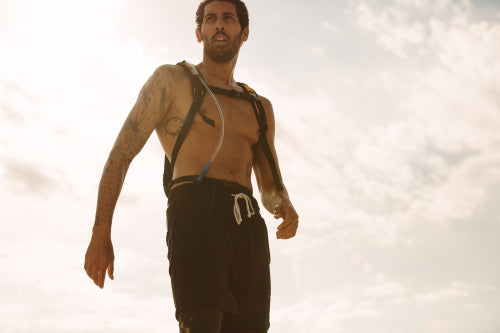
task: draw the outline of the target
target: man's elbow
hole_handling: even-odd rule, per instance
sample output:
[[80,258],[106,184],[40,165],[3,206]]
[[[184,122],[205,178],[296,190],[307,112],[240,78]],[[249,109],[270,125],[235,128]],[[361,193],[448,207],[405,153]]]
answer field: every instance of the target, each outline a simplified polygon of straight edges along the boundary
[[120,148],[114,147],[111,151],[108,158],[108,163],[111,163],[121,165],[129,166],[132,161],[136,155],[130,152]]

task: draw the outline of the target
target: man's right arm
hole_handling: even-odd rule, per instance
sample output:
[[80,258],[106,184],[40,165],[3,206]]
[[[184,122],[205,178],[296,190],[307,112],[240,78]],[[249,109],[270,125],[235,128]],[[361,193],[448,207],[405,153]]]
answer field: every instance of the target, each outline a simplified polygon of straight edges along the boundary
[[106,270],[110,278],[113,278],[113,269],[114,255],[111,240],[111,228],[113,213],[129,166],[134,157],[139,153],[154,130],[165,117],[169,107],[174,86],[173,76],[171,72],[177,70],[171,66],[163,66],[158,68],[145,84],[140,93],[136,103],[129,114],[121,129],[105,165],[99,186],[95,220],[92,232],[92,237],[86,254],[84,267],[88,275],[99,287],[103,288]]

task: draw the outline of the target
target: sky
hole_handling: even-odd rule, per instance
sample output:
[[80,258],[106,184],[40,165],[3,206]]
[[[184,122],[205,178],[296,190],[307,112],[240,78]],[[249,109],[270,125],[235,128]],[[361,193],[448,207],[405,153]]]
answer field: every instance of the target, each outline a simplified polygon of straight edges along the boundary
[[[234,77],[273,101],[276,121],[276,145],[284,181],[301,221],[297,237],[285,241],[274,238],[277,223],[268,212],[264,214],[270,234],[272,287],[270,332],[386,333],[499,333],[500,329],[500,267],[495,259],[500,250],[500,82],[500,2],[492,0],[350,0],[342,1],[248,0],[251,36],[241,49]],[[202,60],[202,46],[196,42],[194,16],[199,1],[147,0],[70,1],[0,0],[0,265],[0,333],[63,332],[177,332],[166,255],[166,199],[162,190],[163,153],[155,134],[132,163],[114,215],[112,238],[115,252],[115,281],[107,280],[103,291],[96,287],[83,271],[83,262],[93,223],[98,183],[109,151],[143,84],[159,65],[186,60],[195,64]]]

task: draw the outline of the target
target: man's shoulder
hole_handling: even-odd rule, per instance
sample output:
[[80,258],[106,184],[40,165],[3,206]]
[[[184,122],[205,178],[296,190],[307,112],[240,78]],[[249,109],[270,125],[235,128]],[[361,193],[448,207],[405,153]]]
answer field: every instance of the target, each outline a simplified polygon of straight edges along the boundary
[[271,104],[270,100],[257,92],[256,90],[252,88],[252,86],[242,82],[239,83],[239,84],[244,86],[245,88],[248,92],[249,93],[259,99],[262,103],[270,106]]
[[264,96],[256,93],[257,98],[259,99],[263,106],[266,111],[272,111],[272,105],[270,100]]
[[184,78],[188,78],[185,70],[180,65],[176,64],[163,64],[156,68],[154,75],[157,76],[164,78],[170,78],[175,80]]

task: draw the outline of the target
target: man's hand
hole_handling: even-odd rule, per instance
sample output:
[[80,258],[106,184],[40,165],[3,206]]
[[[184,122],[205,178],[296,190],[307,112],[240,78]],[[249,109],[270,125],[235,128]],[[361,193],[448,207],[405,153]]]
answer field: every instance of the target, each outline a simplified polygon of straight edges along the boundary
[[84,267],[87,274],[94,282],[98,286],[103,289],[106,271],[110,279],[114,279],[113,275],[114,265],[114,255],[113,246],[110,238],[93,234],[85,256],[85,260]]
[[278,226],[276,235],[278,239],[288,239],[294,237],[296,233],[298,226],[298,215],[294,208],[291,204],[279,204],[274,207],[273,211],[275,219],[283,218],[283,222]]

